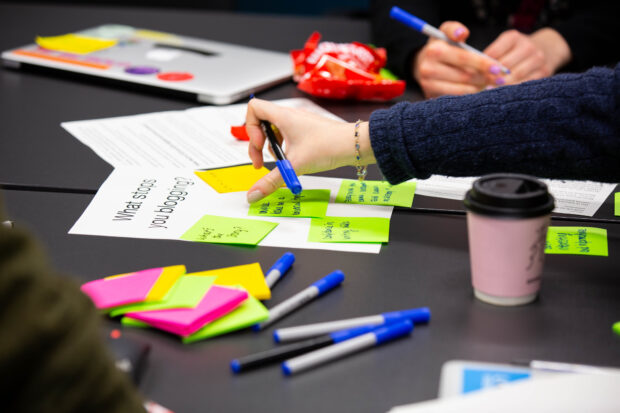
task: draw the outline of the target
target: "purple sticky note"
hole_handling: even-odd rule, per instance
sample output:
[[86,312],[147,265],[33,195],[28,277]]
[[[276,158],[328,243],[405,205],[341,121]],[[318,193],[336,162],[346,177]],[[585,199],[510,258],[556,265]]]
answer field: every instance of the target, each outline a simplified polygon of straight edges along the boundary
[[227,314],[239,306],[242,302],[248,298],[248,291],[232,288],[213,285],[207,292],[196,308],[184,309],[154,310],[148,311],[127,313],[126,316],[147,323],[152,326],[171,333],[183,336],[188,336],[201,328],[206,324],[219,318]]
[[150,66],[130,66],[125,69],[125,72],[132,74],[141,75],[146,75],[158,73],[160,71],[158,68]]
[[136,272],[126,275],[104,279],[97,280],[86,283],[81,286],[81,290],[90,297],[93,302],[98,309],[105,309],[133,303],[141,302],[145,300],[149,292],[164,270],[160,267]]

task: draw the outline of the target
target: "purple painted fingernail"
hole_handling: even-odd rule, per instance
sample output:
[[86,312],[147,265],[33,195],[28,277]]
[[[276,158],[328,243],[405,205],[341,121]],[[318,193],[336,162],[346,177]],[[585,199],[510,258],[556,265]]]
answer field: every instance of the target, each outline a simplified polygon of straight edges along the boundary
[[456,29],[453,34],[456,37],[460,37],[465,31],[465,29],[461,27],[460,27]]
[[500,66],[495,64],[491,66],[489,70],[491,74],[496,75],[500,73],[501,69],[502,68],[498,67]]
[[500,77],[495,80],[496,85],[504,85],[505,83],[505,79],[501,77]]

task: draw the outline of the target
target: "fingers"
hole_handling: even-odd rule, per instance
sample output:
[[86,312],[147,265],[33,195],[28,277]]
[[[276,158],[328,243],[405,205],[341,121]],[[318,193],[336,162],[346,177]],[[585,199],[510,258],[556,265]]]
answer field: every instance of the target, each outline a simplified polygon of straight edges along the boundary
[[463,42],[468,38],[470,33],[467,27],[459,22],[455,21],[446,21],[438,28],[447,35],[450,40],[457,42]]
[[480,91],[481,87],[474,86],[469,84],[453,83],[435,79],[433,80],[429,80],[422,86],[426,97],[429,98],[437,97],[445,95],[462,95],[475,93]]
[[[499,35],[483,52],[493,58],[499,60],[513,48],[519,39],[521,35],[518,31],[514,30],[508,30]],[[508,62],[501,61],[506,64]]]
[[443,64],[436,64],[426,61],[421,63],[418,69],[418,74],[421,79],[428,79],[441,80],[453,83],[462,83],[477,86],[483,86],[486,82],[486,77],[478,72],[471,70],[467,70]]
[[283,179],[278,169],[275,168],[255,183],[250,189],[247,194],[247,199],[248,203],[253,203],[258,201],[268,195],[272,193],[283,185],[284,183]]
[[248,103],[245,127],[250,140],[248,148],[248,153],[254,167],[258,169],[263,166],[263,148],[265,144],[265,137],[260,124],[260,120],[266,120],[275,123],[274,121],[278,116],[280,112],[280,107],[270,102],[254,98]]
[[443,63],[459,68],[466,68],[474,70],[484,75],[492,75],[497,74],[491,68],[496,64],[492,60],[485,57],[446,43],[441,40],[432,41],[427,44],[425,52],[429,58],[434,59]]

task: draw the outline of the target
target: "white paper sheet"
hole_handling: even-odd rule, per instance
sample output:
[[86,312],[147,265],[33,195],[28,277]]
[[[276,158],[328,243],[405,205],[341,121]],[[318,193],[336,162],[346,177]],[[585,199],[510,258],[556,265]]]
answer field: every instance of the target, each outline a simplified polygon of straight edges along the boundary
[[[542,179],[548,186],[550,193],[554,196],[556,205],[554,212],[587,216],[593,216],[617,185],[590,181],[571,181]],[[433,175],[427,180],[412,180],[417,182],[416,194],[435,197],[459,200],[463,199],[477,177],[450,177],[438,175]]]
[[[261,241],[258,245],[288,248],[301,248],[373,253],[380,253],[381,244],[347,243],[323,243],[307,241],[311,218],[278,218],[249,216],[245,192],[219,194],[195,175],[192,169],[126,168],[116,168],[103,184],[86,210],[70,230],[70,234],[92,235],[135,238],[168,239],[176,240],[205,214],[222,216],[265,220],[280,223],[277,227]],[[391,218],[393,207],[334,203],[342,179],[303,176],[299,179],[305,189],[330,189],[331,197],[326,216],[361,217],[376,217]]]
[[[135,166],[165,168],[215,168],[250,163],[247,150],[248,143],[235,139],[230,132],[230,127],[243,125],[248,104],[238,104],[221,107],[210,106],[193,108],[182,111],[170,111],[101,119],[65,122],[60,125],[83,143],[88,146],[99,156],[114,167],[131,167]],[[299,108],[336,119],[340,119],[307,99],[297,98],[273,101],[283,106]],[[264,157],[266,161],[273,161],[273,158],[265,147]]]

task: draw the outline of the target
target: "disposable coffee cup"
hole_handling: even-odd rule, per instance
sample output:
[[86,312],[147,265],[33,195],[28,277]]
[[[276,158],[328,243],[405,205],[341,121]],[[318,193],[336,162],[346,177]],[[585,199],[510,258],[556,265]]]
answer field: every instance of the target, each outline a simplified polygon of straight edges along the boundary
[[519,174],[490,174],[477,179],[466,195],[464,203],[467,210],[467,219],[472,281],[475,296],[482,301],[492,304],[506,306],[523,305],[535,300],[540,289],[545,253],[546,237],[550,219],[550,214],[554,207],[554,200],[544,183],[533,177]]

